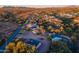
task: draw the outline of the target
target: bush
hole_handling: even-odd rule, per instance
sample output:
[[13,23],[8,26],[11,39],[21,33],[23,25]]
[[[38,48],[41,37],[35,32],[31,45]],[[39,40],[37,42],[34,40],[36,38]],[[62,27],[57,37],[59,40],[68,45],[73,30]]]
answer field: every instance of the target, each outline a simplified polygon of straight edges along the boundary
[[53,42],[52,43],[51,48],[51,52],[60,53],[71,53],[71,51],[66,44],[67,43],[65,43],[61,41],[55,41]]

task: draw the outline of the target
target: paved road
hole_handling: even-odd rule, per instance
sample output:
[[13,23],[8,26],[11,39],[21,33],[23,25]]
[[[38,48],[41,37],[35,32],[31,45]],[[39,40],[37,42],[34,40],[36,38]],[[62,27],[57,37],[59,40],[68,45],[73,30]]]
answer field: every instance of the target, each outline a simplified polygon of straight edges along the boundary
[[10,37],[8,38],[6,42],[3,42],[5,43],[1,46],[0,47],[0,53],[2,53],[5,47],[5,46],[9,44],[9,42],[11,42],[19,32],[21,29],[21,27],[19,27],[15,30],[17,31],[14,31]]
[[[26,40],[31,38],[37,40],[41,41],[42,45],[38,48],[38,52],[43,53],[47,52],[49,49],[50,43],[51,42],[47,40],[44,36],[40,35],[36,35],[34,34],[30,31],[28,31],[24,32],[21,36],[21,34],[19,34],[15,37],[21,38],[24,38],[25,40],[26,42]],[[44,39],[41,39],[42,38]]]

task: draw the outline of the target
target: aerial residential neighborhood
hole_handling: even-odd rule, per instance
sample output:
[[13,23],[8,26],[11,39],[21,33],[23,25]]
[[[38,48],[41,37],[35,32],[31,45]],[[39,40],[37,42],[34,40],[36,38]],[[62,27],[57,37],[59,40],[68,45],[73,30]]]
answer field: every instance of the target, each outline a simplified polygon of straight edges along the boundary
[[0,8],[0,53],[79,53],[79,6],[75,6],[71,7],[73,6],[61,7],[57,7],[41,8],[24,7],[5,7],[7,6]]

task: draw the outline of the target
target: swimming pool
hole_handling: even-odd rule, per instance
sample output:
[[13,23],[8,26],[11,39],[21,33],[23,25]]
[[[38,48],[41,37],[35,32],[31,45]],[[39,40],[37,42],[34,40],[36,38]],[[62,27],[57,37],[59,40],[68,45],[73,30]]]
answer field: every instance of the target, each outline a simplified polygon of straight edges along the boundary
[[51,35],[52,41],[58,41],[62,39],[63,38],[59,35],[55,34],[53,35],[54,34]]
[[61,37],[55,36],[57,37],[53,37],[52,40],[53,41],[58,41],[62,39]]

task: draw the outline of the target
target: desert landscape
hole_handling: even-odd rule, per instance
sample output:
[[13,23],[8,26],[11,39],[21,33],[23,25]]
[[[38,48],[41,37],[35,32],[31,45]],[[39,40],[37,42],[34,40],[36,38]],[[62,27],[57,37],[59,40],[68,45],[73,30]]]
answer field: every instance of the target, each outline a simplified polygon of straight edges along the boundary
[[61,7],[63,6],[59,7],[60,6],[54,7],[45,7],[41,6],[43,7],[35,6],[36,7],[31,6],[25,7],[9,6],[4,6],[0,8],[0,53],[79,53],[79,6],[67,6]]

